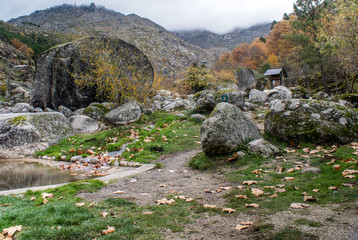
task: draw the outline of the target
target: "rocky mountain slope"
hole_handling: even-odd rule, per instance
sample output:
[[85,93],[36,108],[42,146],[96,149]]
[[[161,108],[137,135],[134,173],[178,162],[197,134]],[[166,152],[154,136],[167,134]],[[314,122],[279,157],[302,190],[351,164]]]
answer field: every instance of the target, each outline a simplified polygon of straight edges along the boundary
[[147,55],[157,71],[167,76],[173,76],[194,62],[203,63],[210,65],[215,59],[213,54],[197,46],[191,44],[185,41],[148,19],[142,18],[133,14],[127,16],[120,13],[97,6],[93,3],[89,6],[85,6],[63,5],[35,12],[29,15],[10,20],[9,22],[16,25],[31,24],[36,25],[43,29],[53,30],[69,34],[105,34],[111,37],[119,38],[136,46]]
[[251,43],[254,39],[258,37],[262,37],[266,35],[270,32],[271,28],[271,23],[263,24],[258,25],[245,29],[237,29],[229,33],[221,35],[213,33],[208,31],[202,30],[186,31],[174,32],[177,36],[188,42],[206,49],[219,48],[225,48],[229,50],[233,49],[238,45],[244,43]]

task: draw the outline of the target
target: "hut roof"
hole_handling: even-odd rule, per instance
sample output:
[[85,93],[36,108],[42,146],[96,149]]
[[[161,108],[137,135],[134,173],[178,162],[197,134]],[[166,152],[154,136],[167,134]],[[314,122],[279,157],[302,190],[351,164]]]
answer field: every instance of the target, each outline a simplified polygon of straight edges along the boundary
[[264,76],[280,75],[283,70],[283,72],[284,76],[287,77],[288,77],[286,70],[283,68],[280,68],[276,69],[270,69],[265,72]]

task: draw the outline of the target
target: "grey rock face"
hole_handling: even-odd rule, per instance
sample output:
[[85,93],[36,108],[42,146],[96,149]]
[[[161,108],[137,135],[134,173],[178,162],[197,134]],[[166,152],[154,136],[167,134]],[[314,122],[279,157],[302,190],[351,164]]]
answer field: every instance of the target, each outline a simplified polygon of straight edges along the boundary
[[99,126],[95,120],[86,116],[82,115],[77,115],[70,117],[68,120],[72,127],[75,132],[78,133],[82,134],[83,133],[91,133],[96,132],[99,128]]
[[270,112],[266,115],[265,122],[265,133],[281,140],[287,141],[320,143],[335,144],[347,143],[358,140],[358,110],[356,109],[347,107],[338,103],[313,100],[293,99],[286,103],[281,100],[276,100],[272,106]]
[[279,100],[277,99],[284,100],[291,100],[293,95],[291,91],[286,87],[282,86],[278,86],[270,90],[266,90],[263,92],[268,94],[268,100],[269,102],[273,100]]
[[268,94],[259,90],[255,89],[252,89],[249,94],[249,101],[253,103],[265,103],[268,99]]
[[12,110],[13,113],[30,113],[34,111],[34,109],[30,104],[26,103],[19,103],[17,104],[16,104]]
[[245,101],[246,92],[232,89],[223,89],[221,90],[216,92],[215,95],[215,100],[217,104],[221,102],[222,102],[222,95],[227,95],[228,99],[228,103],[232,104],[240,108],[241,109],[243,109]]
[[196,103],[194,110],[198,113],[203,113],[210,112],[215,108],[216,104],[215,96],[214,96],[213,92],[205,90],[197,93],[194,96],[194,100]]
[[0,147],[1,145],[0,157],[10,158],[25,154],[32,154],[36,151],[43,150],[50,145],[56,143],[63,138],[68,137],[75,134],[63,114],[59,113],[19,113],[17,114],[6,114],[0,115]]
[[79,115],[85,115],[89,117],[99,121],[103,120],[105,115],[109,112],[109,109],[103,105],[99,103],[93,103],[88,106],[88,107],[84,109],[83,113]]
[[[122,62],[121,67],[122,71],[119,80],[123,76],[133,80],[137,86],[142,86],[144,82],[151,84],[154,77],[154,71],[152,66],[147,57],[136,47],[121,40],[115,40],[103,37],[104,38],[89,38],[78,40],[74,42],[55,47],[44,53],[38,60],[38,69],[31,96],[31,104],[35,107],[58,109],[58,107],[62,105],[72,109],[77,109],[86,107],[93,102],[99,101],[96,86],[87,86],[83,88],[78,87],[75,82],[75,78],[84,73],[92,74],[89,71],[92,67],[88,56],[89,52],[95,52],[96,47],[101,46],[107,46],[118,58],[117,60]],[[138,74],[146,77],[135,79],[132,77]]]
[[192,113],[191,118],[197,121],[198,122],[203,122],[207,119],[204,115],[198,114],[193,114]]
[[277,152],[279,152],[279,149],[265,140],[261,138],[250,142],[249,144],[248,142],[248,149],[252,152],[262,155],[264,157],[268,157],[274,153]]
[[203,149],[206,155],[218,155],[230,153],[236,150],[238,146],[246,142],[246,141],[261,138],[261,135],[256,125],[237,107],[228,103],[219,103],[214,110],[211,117],[204,122],[201,128],[201,140]]
[[254,73],[251,69],[247,68],[243,68],[237,72],[236,73],[237,83],[238,89],[244,91],[252,89],[256,86],[257,81],[255,77]]
[[119,125],[137,121],[138,120],[139,120],[142,115],[142,111],[138,103],[134,102],[130,102],[130,103],[125,104],[111,111],[105,115],[105,119],[112,124],[117,125]]
[[67,117],[69,117],[73,114],[72,110],[66,107],[61,105],[58,109],[58,111],[65,115],[65,117],[69,118]]

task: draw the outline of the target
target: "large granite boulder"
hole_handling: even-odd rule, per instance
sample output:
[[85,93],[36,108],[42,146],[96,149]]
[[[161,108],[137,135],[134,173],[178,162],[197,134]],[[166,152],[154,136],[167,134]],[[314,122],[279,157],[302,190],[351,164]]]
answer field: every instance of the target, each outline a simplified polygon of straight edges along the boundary
[[285,100],[290,100],[293,98],[293,94],[292,93],[287,87],[283,86],[278,86],[270,90],[264,90],[264,93],[268,94],[268,100],[269,102],[275,100],[280,100],[278,99]]
[[236,106],[240,108],[241,109],[243,109],[245,101],[246,92],[232,89],[224,89],[217,91],[215,94],[215,102],[218,103],[222,102],[223,100],[223,95],[225,95],[228,97],[227,102]]
[[63,138],[73,135],[74,133],[65,116],[60,113],[55,112],[53,113],[32,113],[4,114],[0,115],[0,158],[13,158],[21,156],[34,154],[36,151],[43,150],[49,146],[56,143]]
[[342,104],[332,102],[313,100],[293,99],[289,101],[279,100],[274,101],[269,112],[266,116],[265,121],[265,133],[284,141],[307,142],[315,143],[319,144],[323,143],[332,144],[347,143],[358,140],[358,110],[353,108],[347,107]]
[[247,68],[241,68],[241,69],[235,72],[237,81],[238,90],[244,91],[249,90],[255,88],[257,81],[253,71],[251,69]]
[[86,108],[85,108],[82,114],[99,121],[102,121],[107,113],[110,111],[106,106],[100,103],[92,103]]
[[34,111],[34,109],[30,104],[26,103],[17,103],[12,110],[13,113],[30,113]]
[[267,93],[256,89],[252,89],[249,94],[249,101],[252,103],[263,103],[267,102],[268,98],[268,94]]
[[280,151],[279,150],[276,146],[275,146],[271,144],[262,138],[261,139],[257,139],[248,143],[248,149],[252,152],[262,155],[264,157],[268,157],[273,154]]
[[105,115],[105,119],[110,123],[114,125],[120,125],[129,123],[137,121],[141,118],[142,114],[142,110],[138,103],[136,102],[129,102],[111,111]]
[[80,134],[87,133],[91,133],[96,132],[99,128],[99,126],[97,122],[93,119],[89,117],[82,115],[77,115],[70,117],[68,120],[71,125],[71,126],[75,132]]
[[238,146],[244,144],[249,141],[261,138],[260,132],[258,128],[246,115],[246,114],[237,107],[228,103],[219,103],[212,112],[211,117],[204,122],[201,128],[201,139],[203,151],[208,155],[219,155],[231,153],[237,150]]
[[[92,37],[79,40],[52,48],[44,53],[39,59],[37,63],[38,69],[31,96],[31,102],[34,107],[49,108],[57,110],[59,106],[63,105],[73,110],[86,107],[93,102],[102,102],[107,96],[99,91],[95,85],[78,86],[75,81],[83,76],[89,76],[96,77],[94,70],[96,63],[93,62],[93,58],[97,53],[109,54],[109,56],[104,55],[103,59],[111,58],[116,70],[120,69],[118,76],[113,76],[120,81],[123,79],[126,83],[130,82],[138,88],[136,90],[140,91],[141,86],[152,84],[154,76],[154,70],[148,58],[138,49],[134,46],[118,39],[110,39],[106,37]],[[102,52],[99,48],[105,48]],[[103,83],[106,80],[102,79]]]
[[195,94],[193,98],[195,102],[195,106],[194,111],[197,113],[204,113],[211,112],[215,107],[217,103],[213,92],[211,91],[205,90]]

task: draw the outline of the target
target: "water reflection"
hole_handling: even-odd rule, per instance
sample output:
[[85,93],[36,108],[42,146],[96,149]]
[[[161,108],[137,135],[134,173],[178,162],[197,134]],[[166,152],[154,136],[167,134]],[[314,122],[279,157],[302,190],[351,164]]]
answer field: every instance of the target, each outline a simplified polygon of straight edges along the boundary
[[87,179],[90,177],[77,174],[74,176],[68,171],[62,171],[40,164],[21,161],[16,161],[0,160],[0,191],[7,190],[30,187],[47,185],[63,183],[77,181]]

